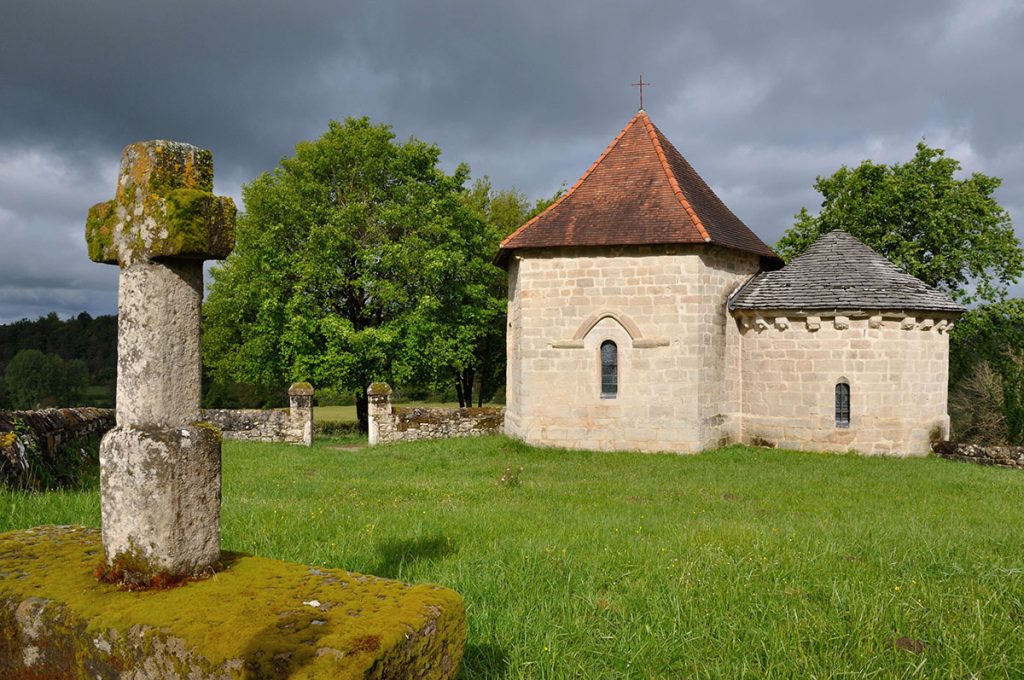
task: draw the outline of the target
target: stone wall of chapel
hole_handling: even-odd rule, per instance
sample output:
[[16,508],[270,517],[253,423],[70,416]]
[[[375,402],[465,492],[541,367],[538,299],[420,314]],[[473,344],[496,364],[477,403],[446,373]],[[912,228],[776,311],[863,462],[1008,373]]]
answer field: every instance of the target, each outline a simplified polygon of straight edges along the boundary
[[522,325],[521,307],[520,303],[519,258],[512,257],[508,264],[508,295],[506,341],[506,397],[505,432],[515,437],[520,430],[519,419],[523,409],[522,398],[522,335],[521,331]]
[[[510,267],[506,433],[534,444],[589,449],[694,452],[717,443],[727,430],[720,400],[726,391],[721,383],[725,370],[725,301],[732,288],[756,268],[756,257],[709,252],[706,246],[649,247],[520,251]],[[600,397],[600,344],[612,339],[619,349],[619,391],[614,399]]]
[[740,285],[759,270],[759,259],[756,255],[715,247],[702,249],[700,257],[702,265],[700,277],[700,335],[701,361],[699,406],[700,448],[713,448],[741,441],[741,382],[737,378],[740,373],[740,348],[737,338],[729,336],[729,330],[736,331],[727,311],[727,299]]
[[[868,454],[925,455],[929,452],[932,433],[948,434],[947,396],[949,320],[867,312],[860,319],[843,316],[800,317],[784,316],[780,315],[741,315],[734,321],[740,338],[742,374],[743,442],[806,450],[855,451]],[[849,429],[835,426],[835,384],[841,380],[849,382],[851,413]]]

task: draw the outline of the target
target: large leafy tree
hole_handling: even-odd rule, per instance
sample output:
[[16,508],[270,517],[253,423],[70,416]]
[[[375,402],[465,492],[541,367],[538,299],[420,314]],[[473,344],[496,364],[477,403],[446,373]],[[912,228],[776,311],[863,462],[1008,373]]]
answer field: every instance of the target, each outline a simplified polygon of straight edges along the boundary
[[55,354],[46,354],[36,349],[25,349],[18,352],[5,368],[4,379],[7,396],[14,408],[21,409],[31,409],[43,406],[78,406],[89,383],[89,373],[86,364],[81,360],[73,359],[66,362]]
[[375,380],[403,383],[415,376],[432,380],[468,364],[479,327],[493,322],[496,312],[487,304],[486,281],[481,282],[482,257],[493,241],[480,217],[467,204],[464,187],[469,169],[461,165],[450,176],[438,168],[439,148],[414,139],[399,144],[388,125],[374,125],[367,118],[351,119],[333,123],[319,140],[297,144],[295,155],[242,188],[246,212],[239,218],[236,251],[212,273],[214,279],[204,309],[204,356],[214,376],[267,386],[298,379],[355,392],[360,424],[366,429],[366,386]]
[[903,164],[886,165],[865,161],[855,168],[842,167],[830,177],[817,177],[814,187],[822,196],[821,211],[813,215],[804,207],[796,216],[796,222],[776,245],[776,250],[787,262],[801,253],[823,234],[835,229],[844,229],[916,277],[943,290],[962,303],[1001,300],[1005,295],[1008,284],[1018,279],[1024,271],[1024,251],[1014,233],[1009,213],[994,200],[993,193],[1002,180],[979,173],[958,180],[959,162],[946,156],[942,149],[932,148],[920,142],[913,160]]
[[[476,180],[465,196],[465,204],[486,227],[471,249],[473,256],[464,269],[466,280],[459,285],[446,285],[439,288],[442,293],[438,298],[424,298],[430,303],[421,309],[413,342],[418,347],[434,347],[430,355],[445,361],[431,367],[434,386],[444,386],[454,379],[460,405],[471,406],[475,384],[478,406],[491,399],[504,383],[506,362],[507,290],[507,274],[491,264],[501,241],[518,227],[552,203],[562,193],[561,189],[551,198],[540,199],[532,206],[525,195],[517,190],[495,190],[488,177]],[[444,333],[445,328],[460,330],[459,334]]]

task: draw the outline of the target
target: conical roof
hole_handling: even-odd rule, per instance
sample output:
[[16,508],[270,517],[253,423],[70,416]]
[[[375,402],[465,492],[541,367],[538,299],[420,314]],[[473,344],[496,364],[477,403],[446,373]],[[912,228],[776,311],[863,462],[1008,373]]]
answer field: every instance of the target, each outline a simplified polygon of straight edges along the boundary
[[801,255],[783,268],[758,274],[739,290],[730,301],[730,309],[775,310],[850,310],[855,309],[936,311],[960,313],[967,311],[945,294],[904,271],[848,233],[840,230],[834,230],[823,235]]
[[497,261],[502,264],[515,249],[573,246],[603,246],[711,243],[764,256],[774,260],[778,257],[727,207],[641,109],[574,186],[552,205],[521,227],[502,242]]

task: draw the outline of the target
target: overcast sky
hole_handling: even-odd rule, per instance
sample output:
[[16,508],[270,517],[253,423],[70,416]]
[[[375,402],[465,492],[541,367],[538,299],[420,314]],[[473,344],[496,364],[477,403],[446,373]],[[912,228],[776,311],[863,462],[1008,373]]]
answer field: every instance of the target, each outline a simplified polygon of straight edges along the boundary
[[240,186],[291,153],[297,141],[319,137],[331,119],[365,115],[392,124],[401,140],[412,135],[440,146],[447,170],[464,161],[500,188],[518,188],[534,199],[576,180],[637,110],[636,79],[644,73],[646,112],[740,218],[771,246],[802,206],[818,207],[813,179],[868,158],[878,162],[907,161],[921,138],[961,161],[965,169],[1003,178],[997,198],[1011,213],[1020,238],[1024,233],[1024,3],[1014,0],[789,2],[781,0],[587,2],[550,0],[364,2],[255,0],[141,1],[5,0],[0,15],[0,323],[41,314],[116,313],[116,267],[91,263],[85,254],[84,223],[89,205],[113,197],[120,150],[131,141],[160,138],[191,142],[214,151],[216,192],[240,198]]

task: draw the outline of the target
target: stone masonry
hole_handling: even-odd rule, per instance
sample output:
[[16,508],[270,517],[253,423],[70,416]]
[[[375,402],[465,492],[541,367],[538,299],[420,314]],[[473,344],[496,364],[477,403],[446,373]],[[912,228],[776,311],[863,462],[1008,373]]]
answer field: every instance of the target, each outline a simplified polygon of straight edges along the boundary
[[235,208],[231,199],[214,196],[211,152],[178,142],[152,141],[131,144],[123,152],[115,199],[91,207],[85,229],[89,255],[94,261],[120,265],[118,337],[117,426],[103,438],[100,454],[103,543],[108,564],[134,564],[129,570],[178,577],[204,571],[219,558],[220,430],[199,420],[201,364],[199,340],[200,308],[203,287],[202,264],[205,259],[224,259],[233,247]]
[[[739,429],[737,396],[728,399],[725,375],[727,367],[725,301],[737,285],[758,269],[756,255],[705,246],[669,245],[655,246],[524,251],[510,262],[506,434],[537,444],[589,449],[693,452],[716,445]],[[619,392],[615,399],[601,399],[599,348],[603,340],[615,341],[619,355]]]
[[289,390],[289,409],[206,409],[201,412],[202,419],[220,428],[225,439],[265,442],[284,442],[310,446],[312,442],[313,414],[313,387],[308,383],[294,383]]
[[391,388],[385,383],[372,383],[368,389],[369,415],[369,445],[406,441],[455,437],[466,437],[502,434],[504,417],[503,409],[491,407],[450,409],[442,408],[413,408],[393,407],[390,402]]
[[940,457],[952,460],[1024,470],[1024,446],[985,446],[947,441],[938,441],[933,443],[933,452]]
[[[744,310],[736,319],[737,334],[730,339],[740,346],[744,441],[796,449],[895,455],[927,455],[933,438],[948,437],[947,393],[948,331],[952,326],[949,319],[933,316],[907,316],[905,312],[853,311],[818,316],[794,312],[757,315]],[[840,381],[850,385],[852,415],[849,427],[837,427],[835,420],[835,385]]]

